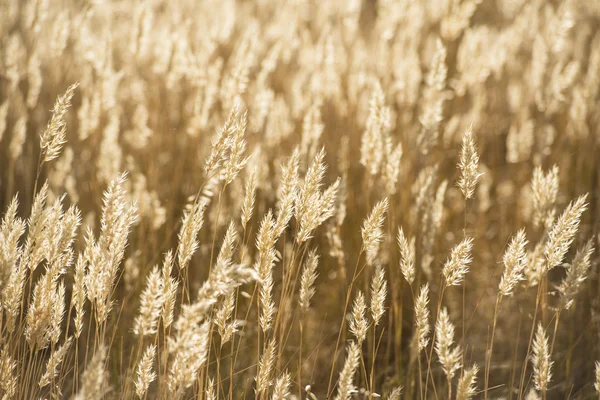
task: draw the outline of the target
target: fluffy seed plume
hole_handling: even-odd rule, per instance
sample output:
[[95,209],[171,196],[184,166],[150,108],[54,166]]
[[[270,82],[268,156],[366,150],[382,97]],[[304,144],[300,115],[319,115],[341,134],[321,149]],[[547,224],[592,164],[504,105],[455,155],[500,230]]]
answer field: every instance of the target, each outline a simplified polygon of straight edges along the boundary
[[532,356],[531,358],[534,370],[534,381],[536,389],[544,394],[547,391],[549,383],[551,379],[551,368],[553,363],[550,359],[548,340],[544,329],[540,323],[538,323],[536,334],[532,346]]
[[458,185],[466,199],[468,199],[472,197],[478,180],[482,174],[479,170],[479,158],[471,126],[465,132],[463,136],[461,149],[460,160],[458,165],[461,175]]
[[392,390],[393,391],[388,395],[387,400],[400,400],[400,397],[402,393],[402,387],[400,386]]
[[476,393],[476,383],[477,375],[479,368],[476,363],[472,367],[464,371],[464,373],[459,380],[457,387],[457,391],[456,400],[470,400]]
[[347,353],[345,363],[339,378],[338,389],[335,400],[349,400],[356,389],[353,382],[355,372],[359,364],[360,348],[355,342],[350,342],[347,348]]
[[544,248],[544,254],[546,258],[548,270],[558,266],[563,260],[571,244],[578,229],[582,213],[586,210],[587,206],[586,200],[587,194],[581,196],[573,202],[568,205],[551,229],[548,234],[548,239]]
[[415,239],[413,238],[409,241],[406,237],[401,227],[400,226],[397,237],[397,240],[401,255],[400,266],[401,271],[404,277],[411,286],[414,281],[415,277]]
[[231,320],[235,305],[235,291],[231,290],[229,294],[225,295],[225,298],[221,307],[217,312],[214,319],[215,324],[218,328],[219,335],[221,338],[221,346],[231,340],[233,335],[237,330],[239,323],[237,320],[229,321]]
[[523,273],[527,260],[527,256],[526,249],[527,241],[524,229],[522,229],[513,237],[503,257],[503,261],[505,268],[499,286],[499,291],[502,296],[507,296],[511,295],[516,284],[520,281],[524,279]]
[[204,210],[207,204],[206,200],[203,198],[193,204],[191,210],[185,212],[183,217],[182,224],[178,237],[179,242],[177,251],[179,268],[184,270],[187,266],[198,246],[197,236],[204,222]]
[[430,328],[428,319],[430,313],[428,308],[429,298],[429,284],[427,283],[422,287],[418,297],[415,303],[415,320],[416,334],[418,342],[418,350],[419,352],[425,348],[429,342],[428,334],[429,335]]
[[453,378],[455,373],[460,367],[461,352],[459,347],[452,348],[454,340],[454,326],[450,320],[450,318],[446,308],[444,307],[441,311],[436,322],[436,337],[435,350],[444,371],[449,381]]
[[472,238],[465,238],[464,240],[452,249],[450,258],[446,262],[443,268],[443,273],[447,286],[454,286],[458,285],[462,282],[465,275],[469,270],[468,266],[472,260],[471,256],[471,252],[473,240]]
[[376,204],[371,213],[365,221],[362,228],[363,247],[367,254],[367,260],[372,261],[377,254],[380,242],[383,238],[383,231],[382,229],[388,207],[388,199],[385,198]]
[[545,174],[539,165],[534,171],[531,185],[532,189],[533,217],[533,221],[536,227],[542,225],[548,229],[551,227],[555,213],[554,206],[558,192],[559,184],[559,168],[555,164],[549,172]]
[[277,218],[275,226],[275,237],[279,237],[281,233],[285,230],[291,218],[294,214],[294,209],[298,191],[299,181],[299,150],[296,148],[289,159],[287,163],[282,166],[281,171],[281,182],[277,192],[278,203],[277,208]]
[[145,395],[151,383],[155,380],[157,376],[153,369],[153,363],[156,353],[156,345],[149,345],[146,349],[142,358],[138,364],[137,371],[137,378],[135,382],[135,388],[136,394],[141,400]]
[[311,250],[304,265],[301,280],[299,302],[302,312],[307,312],[310,306],[310,302],[315,293],[314,283],[318,275],[317,273],[317,269],[319,258],[315,250]]
[[52,117],[44,131],[40,137],[40,144],[42,152],[42,158],[45,163],[58,157],[61,149],[66,141],[65,137],[66,133],[66,126],[65,115],[71,105],[71,101],[75,90],[79,84],[75,83],[68,87],[65,93],[57,98],[52,111]]
[[384,270],[381,265],[377,265],[372,279],[371,286],[371,312],[372,316],[375,326],[379,325],[380,320],[383,315],[385,311],[385,300],[387,293],[387,282],[385,278]]
[[275,353],[276,345],[274,339],[271,339],[268,345],[266,350],[261,357],[258,367],[258,372],[256,378],[256,391],[261,398],[268,390],[272,383],[271,375],[275,360]]
[[290,394],[289,388],[291,383],[290,373],[286,372],[276,380],[273,391],[272,400],[286,400],[289,398]]
[[40,389],[46,386],[56,377],[58,373],[58,369],[63,361],[65,356],[69,350],[72,343],[72,337],[69,337],[63,344],[52,352],[48,361],[46,365],[46,369],[39,382]]
[[143,336],[156,333],[157,327],[163,304],[163,285],[160,271],[158,267],[154,267],[147,279],[147,283],[145,288],[141,295],[139,315],[136,318],[134,324],[134,333]]
[[368,322],[365,315],[366,311],[366,305],[365,298],[362,292],[359,290],[354,301],[352,313],[349,328],[352,333],[357,339],[360,345],[366,338],[368,327]]
[[252,216],[254,208],[255,203],[256,191],[257,183],[256,170],[252,170],[246,182],[245,187],[245,194],[244,201],[242,206],[241,215],[241,223],[244,230],[246,229],[248,223]]
[[582,284],[585,280],[591,264],[591,257],[594,251],[593,243],[593,239],[590,239],[583,247],[578,250],[573,259],[572,263],[567,266],[567,274],[558,287],[561,298],[561,304],[564,309],[568,309],[572,306],[575,297],[579,291]]

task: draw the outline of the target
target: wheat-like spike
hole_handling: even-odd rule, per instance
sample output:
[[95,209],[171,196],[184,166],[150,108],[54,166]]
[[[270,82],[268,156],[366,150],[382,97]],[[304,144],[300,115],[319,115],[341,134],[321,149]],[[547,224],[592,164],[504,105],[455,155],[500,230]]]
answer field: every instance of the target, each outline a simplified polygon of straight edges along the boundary
[[227,151],[230,147],[233,137],[237,132],[235,124],[235,121],[239,119],[239,113],[240,103],[236,101],[230,111],[228,116],[223,125],[219,130],[212,141],[211,152],[206,160],[205,165],[204,165],[207,176],[209,176],[221,166],[226,160],[226,155]]
[[56,345],[60,337],[61,333],[61,326],[65,311],[65,295],[66,289],[65,285],[63,281],[61,281],[52,299],[51,298],[52,307],[51,330],[51,341],[53,345]]
[[[273,317],[275,310],[275,305],[272,298],[273,284],[273,272],[271,267],[265,276],[261,276],[260,297],[261,310],[260,319],[260,325],[263,331],[264,332],[268,331],[271,327]],[[274,249],[272,251],[274,254]]]
[[536,226],[542,225],[549,229],[551,228],[555,213],[554,206],[558,192],[559,186],[559,168],[555,164],[549,172],[545,174],[539,165],[534,171],[531,185],[532,189],[533,211],[533,221]]
[[516,284],[520,281],[524,279],[523,273],[527,260],[526,246],[528,242],[527,241],[524,229],[521,229],[512,239],[503,257],[503,261],[505,268],[499,286],[499,291],[502,296],[507,296],[511,295]]
[[277,208],[277,218],[274,231],[275,237],[279,237],[283,231],[284,231],[295,212],[295,205],[298,191],[299,181],[299,158],[300,154],[298,148],[296,148],[286,164],[281,167],[281,183],[277,192],[278,203]]
[[549,383],[552,377],[551,370],[553,362],[551,362],[548,341],[545,331],[540,322],[538,324],[536,334],[532,346],[532,354],[531,359],[534,370],[534,380],[536,389],[544,394],[547,391]]
[[557,288],[561,297],[561,306],[565,309],[569,309],[574,302],[574,299],[580,289],[582,284],[585,280],[591,264],[591,257],[594,251],[593,243],[593,239],[590,239],[584,246],[577,251],[571,264],[567,266],[567,273],[565,277]]
[[366,126],[361,138],[361,155],[360,162],[367,170],[370,176],[376,175],[380,170],[382,165],[384,152],[384,134],[389,127],[390,112],[389,108],[385,106],[385,97],[379,81],[375,80],[369,104],[369,114],[366,122]]
[[246,229],[248,223],[252,217],[254,209],[256,195],[257,181],[257,176],[256,169],[251,171],[251,172],[246,182],[245,187],[245,194],[244,201],[242,206],[241,215],[241,224],[244,230]]
[[84,316],[85,312],[84,307],[87,295],[87,292],[84,280],[85,276],[86,260],[80,255],[78,258],[75,268],[75,275],[72,296],[72,304],[75,308],[75,314],[74,318],[75,332],[74,334],[75,338],[79,338],[82,332],[84,323]]
[[163,308],[161,313],[164,327],[168,328],[174,320],[174,311],[179,281],[175,278],[171,277],[174,261],[174,259],[172,251],[168,251],[165,256],[162,271],[162,278],[163,290],[162,294],[163,300]]
[[476,393],[476,384],[477,374],[479,370],[478,364],[473,364],[473,366],[465,371],[459,380],[457,387],[457,391],[456,400],[470,400]]
[[339,377],[337,394],[336,395],[335,400],[349,400],[356,389],[353,382],[356,369],[358,368],[360,355],[360,346],[352,340],[347,347],[347,353],[345,363]]
[[289,389],[291,382],[291,378],[289,372],[284,372],[284,374],[279,377],[276,381],[274,387],[273,394],[271,400],[286,400],[290,397],[290,393]]
[[377,265],[372,279],[371,286],[371,312],[374,324],[376,327],[379,324],[380,320],[383,315],[385,311],[385,301],[387,293],[387,282],[385,278],[384,270],[381,265]]
[[479,155],[478,155],[475,141],[473,137],[472,127],[469,127],[465,132],[463,136],[461,149],[460,160],[458,165],[461,175],[458,185],[466,199],[472,198],[477,182],[482,174],[479,170]]
[[17,377],[15,374],[15,370],[17,366],[17,362],[11,357],[7,348],[3,348],[0,354],[0,373],[2,377],[0,380],[0,389],[2,389],[3,395],[3,399],[9,399],[14,397],[16,393],[17,389]]
[[42,158],[45,163],[58,157],[61,149],[66,141],[66,126],[65,115],[71,105],[71,100],[74,94],[75,89],[78,87],[79,83],[74,83],[68,87],[65,93],[57,98],[52,111],[52,117],[44,131],[40,137],[40,145],[42,152]]
[[468,266],[472,260],[471,256],[471,252],[473,240],[472,238],[466,238],[452,249],[450,258],[445,262],[443,269],[443,273],[447,286],[454,286],[458,285],[462,282],[465,275],[469,270]]
[[436,52],[434,53],[429,73],[426,79],[429,87],[434,89],[437,91],[442,91],[446,84],[447,73],[448,71],[446,64],[446,59],[447,51],[442,41],[438,38],[436,41]]
[[185,305],[179,317],[174,326],[176,332],[175,337],[170,337],[168,349],[170,353],[174,356],[169,369],[169,374],[167,380],[167,384],[171,399],[172,398],[180,399],[187,389],[191,387],[197,378],[198,371],[206,361],[209,341],[209,330],[210,322],[206,321],[200,324],[206,313],[196,311],[200,307],[192,305]]
[[105,369],[106,358],[107,354],[107,350],[106,345],[102,344],[97,347],[92,357],[81,376],[79,392],[75,395],[75,400],[102,400],[109,389],[108,384],[108,375]]
[[234,222],[231,221],[226,232],[220,251],[215,264],[215,269],[220,270],[225,269],[231,265],[231,261],[234,253],[237,241],[237,233]]
[[548,233],[548,239],[544,248],[544,252],[547,262],[547,269],[549,270],[560,264],[563,260],[571,244],[578,229],[582,213],[586,210],[587,206],[586,200],[587,193],[569,204],[554,224],[552,228]]
[[335,202],[340,181],[338,180],[328,188],[325,192],[321,193],[322,180],[326,170],[326,166],[323,160],[325,155],[325,151],[323,147],[316,156],[306,174],[304,183],[299,190],[295,205],[295,217],[299,224],[299,230],[297,236],[298,243],[302,243],[310,238],[314,229],[324,221],[332,216],[335,209]]
[[315,293],[314,284],[318,275],[317,270],[319,257],[314,248],[309,254],[304,264],[301,279],[301,283],[299,295],[299,302],[302,312],[306,313],[310,306],[310,302]]
[[276,344],[274,339],[271,339],[268,345],[259,362],[257,374],[255,379],[256,383],[256,393],[261,397],[265,395],[273,383],[271,377],[271,375],[275,361],[275,356]]
[[33,290],[33,297],[29,305],[26,317],[25,337],[30,347],[38,349],[44,349],[49,343],[51,334],[53,333],[52,324],[55,307],[53,306],[52,301],[56,295],[56,282],[52,277],[48,271],[38,281]]
[[394,388],[390,393],[387,398],[387,400],[400,400],[400,397],[402,393],[402,387],[401,386]]
[[415,320],[416,334],[418,342],[418,351],[424,350],[429,342],[429,338],[428,337],[430,329],[429,321],[428,321],[430,312],[428,308],[429,298],[429,284],[427,283],[422,286],[418,297],[415,303]]
[[376,257],[380,243],[383,238],[383,232],[382,228],[384,223],[385,217],[388,207],[388,199],[386,198],[377,203],[368,217],[363,224],[362,231],[363,247],[367,254],[367,259],[372,260]]
[[349,325],[349,328],[353,335],[357,338],[358,344],[363,343],[366,338],[367,333],[369,325],[365,314],[366,312],[366,305],[365,298],[362,292],[359,290],[356,295],[353,305],[352,313]]
[[219,335],[221,338],[221,346],[231,340],[233,334],[237,331],[238,321],[230,321],[235,307],[235,291],[231,290],[229,294],[225,295],[225,297],[221,307],[217,311],[215,315],[214,321],[218,328]]
[[386,163],[384,171],[384,181],[387,195],[391,196],[397,193],[397,184],[400,173],[400,164],[403,153],[403,148],[401,143],[399,143],[394,147],[391,142],[389,135],[386,138]]
[[69,350],[72,343],[72,337],[69,337],[61,346],[53,350],[47,362],[45,371],[40,380],[38,384],[41,389],[51,383],[57,375],[59,371],[58,370],[66,355]]
[[409,241],[406,237],[403,231],[402,227],[399,227],[397,238],[398,245],[400,249],[401,256],[400,267],[402,273],[407,282],[411,285],[414,281],[415,277],[415,239],[413,238]]
[[191,210],[184,212],[181,229],[178,236],[179,242],[177,251],[178,259],[178,265],[181,270],[186,268],[190,261],[198,246],[197,235],[203,225],[204,219],[204,211],[207,205],[207,201],[202,198],[192,206]]
[[152,344],[147,346],[142,357],[137,366],[137,378],[135,382],[135,387],[136,395],[141,399],[143,399],[151,383],[157,378],[157,374],[154,372],[153,365],[156,354],[156,346]]
[[246,130],[247,122],[247,110],[236,122],[234,126],[234,131],[230,140],[229,149],[229,154],[224,162],[224,180],[226,185],[231,183],[248,162],[248,158],[243,157],[247,144],[244,135]]
[[454,377],[455,371],[461,368],[461,354],[460,347],[456,347],[452,348],[454,340],[454,326],[451,322],[447,309],[445,307],[441,310],[436,323],[436,338],[435,349],[446,376],[450,380]]
[[139,313],[134,322],[134,333],[141,336],[150,335],[156,333],[159,320],[163,304],[163,283],[160,269],[156,265],[147,278],[146,286],[140,297],[140,306]]
[[215,389],[215,385],[214,378],[210,377],[208,380],[208,384],[205,392],[206,396],[206,400],[217,400]]

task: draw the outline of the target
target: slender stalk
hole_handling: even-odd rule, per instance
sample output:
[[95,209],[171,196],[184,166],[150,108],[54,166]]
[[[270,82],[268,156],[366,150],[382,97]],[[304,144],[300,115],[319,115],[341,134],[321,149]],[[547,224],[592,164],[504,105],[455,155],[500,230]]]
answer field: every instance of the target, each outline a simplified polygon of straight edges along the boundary
[[487,400],[489,383],[489,376],[491,365],[491,361],[493,350],[495,331],[497,323],[497,318],[500,304],[502,299],[502,295],[498,294],[496,301],[494,312],[492,332],[490,342],[490,346],[488,350],[487,348],[486,354],[486,358],[484,392],[484,400]]

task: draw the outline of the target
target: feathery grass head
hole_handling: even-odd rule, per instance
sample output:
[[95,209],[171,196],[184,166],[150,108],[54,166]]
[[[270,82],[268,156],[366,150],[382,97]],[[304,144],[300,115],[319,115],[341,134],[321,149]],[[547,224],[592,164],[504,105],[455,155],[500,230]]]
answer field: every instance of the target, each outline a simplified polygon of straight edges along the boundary
[[365,314],[366,312],[366,305],[365,298],[362,292],[359,290],[356,295],[353,305],[353,307],[349,328],[352,333],[357,339],[358,343],[361,344],[366,338],[367,332],[369,325]]
[[317,271],[319,256],[313,248],[310,252],[306,261],[305,262],[302,273],[299,300],[299,304],[301,308],[302,312],[307,312],[310,306],[310,302],[315,293],[314,283],[318,276]]
[[503,257],[503,261],[505,268],[499,286],[499,291],[502,296],[507,296],[511,295],[516,284],[520,281],[524,279],[523,273],[527,260],[526,246],[527,242],[524,229],[522,229],[514,235]]
[[256,381],[256,393],[261,397],[266,394],[273,382],[271,378],[271,375],[275,361],[275,356],[276,344],[274,339],[271,339],[265,351],[262,355],[258,367],[258,371],[255,379]]
[[466,238],[452,249],[450,257],[446,262],[443,268],[443,273],[447,286],[454,286],[458,285],[462,282],[465,275],[469,270],[468,266],[472,260],[471,256],[471,252],[473,240],[472,238]]
[[285,372],[276,380],[273,391],[272,400],[286,400],[290,397],[290,393],[289,389],[291,382],[291,378],[289,372]]
[[471,127],[469,127],[465,132],[463,136],[461,149],[460,160],[458,165],[461,175],[458,185],[466,199],[468,199],[472,197],[478,180],[482,173],[478,170],[479,166],[479,158]]
[[400,397],[402,393],[402,387],[400,386],[395,388],[390,392],[390,393],[387,398],[387,400],[400,400]]
[[476,363],[470,368],[465,370],[463,374],[459,380],[457,387],[457,391],[456,400],[470,400],[476,393],[476,382],[477,374],[479,369]]
[[567,274],[557,288],[561,298],[561,306],[568,310],[574,302],[574,299],[580,289],[582,284],[585,280],[591,264],[591,257],[594,251],[593,242],[593,237],[581,248],[576,253],[571,263],[566,267],[567,271]]
[[400,268],[402,273],[404,277],[411,286],[414,281],[415,277],[415,239],[413,238],[409,241],[406,237],[401,227],[400,226],[398,233],[397,240],[401,255]]
[[146,347],[142,358],[138,364],[137,371],[137,378],[135,382],[135,391],[137,396],[142,400],[146,394],[151,383],[155,380],[157,376],[153,368],[153,364],[156,353],[156,346],[152,344]]
[[375,326],[379,325],[380,320],[383,315],[385,311],[385,300],[387,293],[387,281],[386,281],[383,267],[381,265],[377,265],[374,273],[372,278],[371,287],[371,312],[372,316]]
[[429,321],[428,321],[430,312],[428,308],[429,298],[429,284],[425,283],[422,287],[415,303],[415,323],[418,346],[418,351],[424,350],[429,342],[428,336],[430,329]]
[[362,228],[363,247],[367,254],[367,260],[372,260],[376,257],[379,247],[379,245],[383,238],[383,232],[382,228],[384,223],[385,217],[388,207],[388,199],[385,198],[376,204],[371,213],[365,221]]
[[540,322],[538,324],[534,340],[532,346],[532,355],[531,359],[534,370],[534,382],[537,390],[543,393],[547,391],[549,382],[550,382],[552,375],[551,370],[553,362],[551,361],[550,356],[548,341],[545,331]]
[[338,388],[335,400],[349,400],[355,390],[355,387],[353,381],[355,372],[359,364],[360,350],[360,346],[354,342],[350,342],[347,348],[345,364],[340,374],[338,384]]
[[554,165],[550,171],[546,174],[543,172],[542,168],[538,166],[534,171],[531,185],[532,189],[533,211],[533,221],[536,226],[543,225],[547,230],[551,227],[555,213],[554,206],[558,192],[559,184],[559,171],[558,166]]
[[587,206],[586,200],[587,193],[569,204],[554,224],[552,228],[548,233],[548,238],[544,250],[547,262],[547,269],[549,270],[555,267],[561,263],[570,247],[576,233],[578,229],[582,213],[586,210]]
[[454,340],[454,326],[451,322],[446,308],[445,307],[441,310],[436,323],[436,338],[435,349],[443,369],[449,381],[453,378],[455,373],[461,366],[460,362],[461,358],[461,354],[460,347],[456,347],[452,348]]
[[155,266],[147,278],[146,286],[140,297],[140,307],[139,314],[136,318],[134,324],[134,334],[143,336],[156,333],[163,305],[163,283],[160,270]]
[[66,126],[65,115],[71,105],[71,101],[75,90],[79,84],[75,83],[68,87],[65,93],[57,98],[56,102],[52,111],[52,117],[44,131],[40,137],[40,145],[42,153],[42,159],[45,163],[58,157],[63,146],[66,141]]

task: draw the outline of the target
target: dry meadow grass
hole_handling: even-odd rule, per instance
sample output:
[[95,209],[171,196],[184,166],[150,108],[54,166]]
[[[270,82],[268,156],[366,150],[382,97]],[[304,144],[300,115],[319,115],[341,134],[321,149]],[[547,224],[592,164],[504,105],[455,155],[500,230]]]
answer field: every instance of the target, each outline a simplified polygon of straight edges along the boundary
[[600,2],[591,0],[0,0],[0,395],[4,399],[378,399],[597,399],[600,391],[600,290],[599,259],[600,193]]

